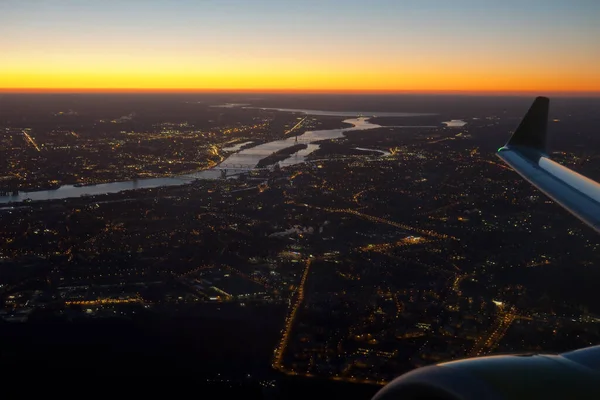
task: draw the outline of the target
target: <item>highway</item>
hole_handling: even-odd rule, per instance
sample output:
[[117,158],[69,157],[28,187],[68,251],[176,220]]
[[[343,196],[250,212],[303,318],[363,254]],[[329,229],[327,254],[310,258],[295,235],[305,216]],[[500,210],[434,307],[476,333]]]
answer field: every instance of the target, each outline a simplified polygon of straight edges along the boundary
[[362,213],[352,209],[338,209],[314,206],[304,203],[298,203],[292,202],[293,205],[322,210],[334,213],[345,213],[354,215],[368,220],[374,222],[390,225],[403,230],[413,231],[425,236],[433,237],[439,239],[446,239],[459,240],[458,238],[444,234],[437,233],[431,230],[426,230],[399,223],[382,218]]
[[27,142],[31,144],[38,152],[42,152],[41,151],[37,144],[31,136],[24,130],[22,132]]
[[502,339],[518,315],[514,306],[511,306],[508,310],[499,312],[498,317],[490,331],[479,338],[476,341],[473,348],[469,354],[469,357],[483,356],[493,351]]
[[285,135],[287,135],[291,133],[297,129],[301,127],[308,117],[304,117],[295,125],[290,129],[285,132]]
[[288,345],[293,325],[299,309],[303,302],[305,286],[310,270],[312,259],[308,258],[305,264],[305,268],[299,285],[297,289],[288,314],[280,341],[274,351],[274,357],[272,365],[275,369],[288,374],[296,374],[294,370],[287,370],[283,364],[283,356]]

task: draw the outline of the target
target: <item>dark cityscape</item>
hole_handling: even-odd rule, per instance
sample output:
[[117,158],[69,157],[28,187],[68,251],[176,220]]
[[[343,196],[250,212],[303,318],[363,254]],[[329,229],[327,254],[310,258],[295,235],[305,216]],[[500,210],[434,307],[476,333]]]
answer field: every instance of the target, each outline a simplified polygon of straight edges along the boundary
[[[530,97],[310,95],[66,95],[3,94],[0,98],[0,200],[0,283],[1,355],[5,362],[25,368],[31,363],[68,371],[85,361],[96,374],[193,375],[208,384],[243,388],[261,396],[277,395],[318,381],[366,397],[402,373],[428,364],[499,353],[564,351],[600,343],[600,306],[595,287],[600,278],[597,235],[523,180],[494,155],[496,150],[509,138],[531,101]],[[600,163],[596,152],[599,99],[555,98],[552,103],[549,127],[553,159],[593,179],[600,179]],[[284,139],[295,144],[290,150],[254,154],[253,164],[229,164],[229,158]],[[103,183],[133,181],[141,188],[102,193]],[[330,139],[314,140],[310,133],[363,126]],[[346,116],[274,110],[278,108],[361,112]],[[145,188],[148,179],[177,180],[172,182]],[[64,189],[94,191],[82,194],[57,196]],[[400,111],[408,116],[387,116]],[[197,171],[214,171],[210,177]]]

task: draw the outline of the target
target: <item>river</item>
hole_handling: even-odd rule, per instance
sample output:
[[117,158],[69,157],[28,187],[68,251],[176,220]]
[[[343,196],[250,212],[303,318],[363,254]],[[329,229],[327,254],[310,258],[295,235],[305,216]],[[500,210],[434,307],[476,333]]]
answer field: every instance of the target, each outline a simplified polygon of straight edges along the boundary
[[[370,122],[368,117],[345,119],[343,122],[352,125],[352,127],[323,130],[308,131],[298,137],[298,143],[302,143],[307,144],[307,148],[299,151],[293,154],[284,160],[279,162],[280,166],[287,166],[304,162],[307,156],[321,147],[316,142],[323,140],[340,138],[343,137],[345,132],[381,128],[382,126]],[[285,139],[269,142],[249,148],[233,154],[223,161],[218,168],[226,168],[228,175],[236,174],[250,168],[255,168],[259,161],[277,151],[292,146],[296,144],[296,137],[293,136]],[[213,179],[221,175],[221,171],[212,169],[188,175],[193,178],[209,179]],[[408,128],[416,128],[417,126],[402,126]],[[418,128],[422,128],[425,126],[418,126]]]
[[[153,178],[76,187],[72,185],[64,185],[57,189],[27,192],[20,192],[16,195],[0,196],[0,204],[12,202],[47,200],[61,199],[115,193],[125,190],[129,190],[182,185],[188,183],[194,179],[219,179],[222,175],[222,169],[227,169],[227,175],[234,175],[255,167],[260,160],[279,150],[292,146],[296,143],[296,137],[288,138],[265,143],[239,151],[229,156],[217,167],[195,173],[183,175],[179,177]],[[321,140],[341,138],[345,132],[381,128],[382,126],[368,122],[371,116],[404,117],[430,115],[434,114],[413,113],[336,112],[313,110],[289,109],[272,109],[279,111],[300,113],[313,115],[344,116],[370,115],[367,117],[362,117],[346,119],[342,122],[352,125],[352,127],[323,130],[308,131],[298,137],[298,143],[306,143],[308,147],[293,154],[279,163],[282,167],[304,162],[308,155],[319,148],[319,144],[313,143]],[[436,126],[394,126],[405,128],[431,128]],[[242,147],[247,142],[228,148],[235,151]]]

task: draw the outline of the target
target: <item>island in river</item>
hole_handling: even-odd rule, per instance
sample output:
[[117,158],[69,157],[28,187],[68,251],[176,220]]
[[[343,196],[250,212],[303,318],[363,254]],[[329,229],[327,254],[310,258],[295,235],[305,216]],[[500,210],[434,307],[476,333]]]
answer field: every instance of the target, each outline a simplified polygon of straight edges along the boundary
[[263,168],[274,164],[278,162],[287,159],[291,155],[298,152],[298,151],[303,150],[308,148],[308,144],[295,144],[295,145],[281,149],[262,159],[257,163],[257,168]]

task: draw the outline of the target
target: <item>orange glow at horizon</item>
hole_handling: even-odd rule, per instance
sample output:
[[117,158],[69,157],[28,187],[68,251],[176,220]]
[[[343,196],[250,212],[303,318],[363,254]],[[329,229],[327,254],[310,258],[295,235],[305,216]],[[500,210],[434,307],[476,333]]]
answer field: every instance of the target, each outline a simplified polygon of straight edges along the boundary
[[233,70],[179,71],[166,72],[139,70],[108,71],[63,70],[40,73],[35,71],[3,71],[0,77],[0,91],[25,91],[29,90],[50,91],[54,90],[99,91],[237,91],[311,92],[550,92],[595,93],[600,92],[600,81],[593,72],[570,74],[551,72],[544,74],[533,71],[488,70],[484,72],[476,70],[447,69],[439,71],[422,68],[390,70],[369,66],[369,73],[359,69],[350,70],[340,67],[342,72],[308,69],[304,71],[300,68],[284,70],[277,68],[271,70],[267,66],[261,68]]
[[213,91],[256,91],[391,92],[405,91],[414,92],[576,92],[587,93],[600,92],[600,75],[592,64],[577,59],[547,68],[542,67],[547,57],[518,65],[513,63],[471,59],[467,57],[427,56],[403,59],[382,56],[364,59],[354,59],[351,55],[346,59],[333,59],[317,54],[298,60],[291,58],[221,58],[217,55],[193,57],[169,53],[168,61],[142,53],[132,54],[126,57],[121,54],[100,53],[84,56],[73,54],[43,58],[44,69],[38,68],[41,56],[33,54],[17,59],[12,59],[0,66],[0,90],[54,89],[93,90],[145,90],[190,91],[194,90]]

